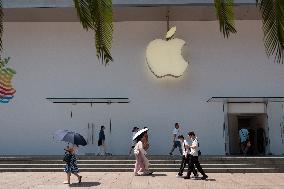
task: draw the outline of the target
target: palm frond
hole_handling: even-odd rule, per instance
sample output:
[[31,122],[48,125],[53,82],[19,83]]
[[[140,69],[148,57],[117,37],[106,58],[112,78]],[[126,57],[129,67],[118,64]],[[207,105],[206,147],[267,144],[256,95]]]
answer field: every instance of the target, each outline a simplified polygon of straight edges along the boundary
[[95,33],[96,49],[97,53],[97,57],[102,60],[102,63],[107,64],[111,61],[113,61],[111,54],[112,39],[113,31],[112,4],[112,0],[74,0],[74,4],[77,11],[77,14],[84,29],[87,30],[93,30]]
[[236,33],[234,18],[233,6],[234,2],[233,0],[214,0],[215,9],[216,11],[216,15],[219,21],[220,31],[223,33],[224,37],[229,37],[230,33]]
[[264,42],[266,53],[269,57],[273,55],[275,56],[274,62],[281,63],[283,64],[284,60],[284,1],[282,0],[257,0],[255,1],[259,4],[262,17],[263,25],[262,27],[264,32]]
[[4,15],[3,11],[2,0],[0,0],[0,53],[3,49],[2,39],[3,33],[3,19]]

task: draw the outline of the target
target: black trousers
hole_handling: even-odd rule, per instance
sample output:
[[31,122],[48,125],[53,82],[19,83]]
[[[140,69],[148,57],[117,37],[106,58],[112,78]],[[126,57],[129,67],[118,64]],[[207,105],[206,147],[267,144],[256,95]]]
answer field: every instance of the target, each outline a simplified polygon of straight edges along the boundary
[[206,175],[201,166],[198,159],[198,156],[192,156],[191,154],[190,159],[188,170],[187,176],[189,177],[193,171],[194,174],[194,166],[196,166],[196,167],[200,173],[204,176]]
[[[189,167],[190,161],[190,156],[189,154],[186,158],[183,154],[182,158],[182,161],[180,167],[179,173],[177,174],[182,175],[184,170],[184,169],[186,166],[187,163]],[[194,175],[197,175],[197,171],[195,169],[193,165],[193,171],[192,171]]]

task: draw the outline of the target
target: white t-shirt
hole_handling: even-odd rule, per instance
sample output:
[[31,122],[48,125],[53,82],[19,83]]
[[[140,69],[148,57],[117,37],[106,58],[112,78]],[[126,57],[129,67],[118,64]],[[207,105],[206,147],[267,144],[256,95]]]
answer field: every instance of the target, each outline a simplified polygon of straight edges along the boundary
[[175,133],[175,137],[174,141],[180,141],[178,139],[179,133],[179,129],[174,128],[173,132],[173,136]]
[[199,150],[198,145],[198,141],[196,137],[193,141],[192,139],[192,143],[191,146],[195,146],[195,148],[190,148],[190,154],[193,156],[198,156],[198,152]]
[[188,153],[187,149],[185,147],[189,145],[187,141],[185,139],[183,143],[181,143],[182,147],[183,155],[187,155]]

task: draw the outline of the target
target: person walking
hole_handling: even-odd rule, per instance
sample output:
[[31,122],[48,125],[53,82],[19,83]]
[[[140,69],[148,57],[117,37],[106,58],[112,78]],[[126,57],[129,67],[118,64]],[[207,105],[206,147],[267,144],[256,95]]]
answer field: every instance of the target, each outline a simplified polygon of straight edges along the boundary
[[66,161],[66,163],[64,171],[66,172],[67,176],[67,180],[62,183],[66,184],[70,184],[70,181],[71,173],[78,177],[78,183],[81,183],[82,178],[83,177],[78,174],[79,172],[79,168],[78,170],[76,155],[78,148],[78,146],[74,144],[74,145],[70,147],[68,145],[66,149],[64,149],[66,152],[64,160]]
[[132,132],[131,142],[132,144],[129,151],[129,156],[131,156],[132,151],[134,148],[136,144],[135,140],[133,140],[133,136],[134,137],[136,133],[139,129],[138,127],[133,127]]
[[190,161],[188,170],[187,175],[184,179],[190,179],[191,172],[193,172],[194,166],[195,165],[198,170],[202,175],[201,179],[204,180],[206,180],[208,177],[203,170],[199,162],[198,158],[198,154],[199,148],[198,141],[196,137],[194,132],[189,132],[188,135],[189,139],[193,142],[192,143],[189,147],[190,147]]
[[134,174],[135,176],[144,175],[149,175],[153,173],[153,172],[149,170],[149,161],[145,155],[147,154],[144,148],[143,147],[143,143],[145,143],[147,139],[146,138],[146,131],[149,129],[142,129],[138,131],[133,138],[133,140],[136,140],[136,144],[134,148],[134,152],[136,161],[135,163]]
[[99,138],[98,142],[99,150],[99,154],[97,155],[106,155],[105,142],[105,136],[104,129],[105,131],[105,126],[101,126],[101,129],[99,133]]
[[183,154],[182,151],[181,144],[179,140],[178,141],[179,131],[179,127],[180,129],[179,123],[175,123],[175,127],[173,131],[173,146],[169,154],[170,155],[174,155],[172,154],[175,149],[178,148],[179,148],[179,151],[181,155]]
[[[180,177],[184,176],[183,175],[184,168],[185,168],[188,163],[188,167],[189,166],[190,158],[190,153],[189,153],[190,151],[188,142],[185,140],[183,135],[179,135],[178,138],[180,140],[183,152],[182,161],[180,167],[180,169],[177,175],[175,176]],[[193,169],[193,173],[195,177],[198,177],[198,174],[194,167]]]

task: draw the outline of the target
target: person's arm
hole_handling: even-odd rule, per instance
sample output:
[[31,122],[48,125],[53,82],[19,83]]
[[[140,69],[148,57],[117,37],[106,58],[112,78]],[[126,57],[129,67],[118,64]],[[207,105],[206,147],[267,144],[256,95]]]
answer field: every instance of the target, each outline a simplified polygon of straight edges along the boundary
[[195,149],[197,148],[197,144],[198,146],[196,139],[193,143],[192,141],[192,146],[191,144],[190,148]]
[[187,144],[186,143],[185,148],[186,156],[185,154],[186,158],[189,153],[190,151],[190,146]]

